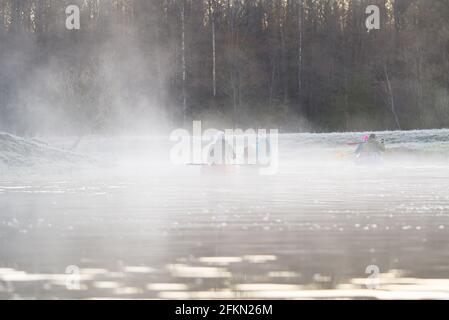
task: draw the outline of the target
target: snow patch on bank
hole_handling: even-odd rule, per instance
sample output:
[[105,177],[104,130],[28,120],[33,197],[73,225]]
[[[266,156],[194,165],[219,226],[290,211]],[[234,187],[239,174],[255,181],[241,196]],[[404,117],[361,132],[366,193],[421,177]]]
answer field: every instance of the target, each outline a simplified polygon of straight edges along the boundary
[[44,142],[38,140],[21,138],[8,133],[0,132],[0,166],[5,167],[28,167],[38,165],[63,164],[84,164],[93,162],[85,156],[61,149],[53,147]]

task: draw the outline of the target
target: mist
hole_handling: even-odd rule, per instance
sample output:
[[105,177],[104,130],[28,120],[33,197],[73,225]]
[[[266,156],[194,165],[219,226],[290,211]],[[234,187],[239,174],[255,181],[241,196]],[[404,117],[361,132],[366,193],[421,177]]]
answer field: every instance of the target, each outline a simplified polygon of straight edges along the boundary
[[[449,299],[448,279],[449,185],[449,76],[448,52],[449,42],[448,5],[440,1],[267,1],[134,0],[94,1],[0,0],[0,299],[95,299],[99,298],[166,299]],[[68,5],[80,8],[80,29],[67,29]],[[378,28],[366,29],[367,5],[379,7]]]
[[[3,4],[3,26],[10,21],[2,35],[1,55],[2,85],[5,93],[2,97],[2,125],[5,131],[29,136],[44,135],[77,135],[126,133],[130,131],[139,132],[154,133],[168,128],[168,117],[164,102],[167,94],[166,83],[171,71],[168,66],[171,53],[158,44],[150,32],[139,29],[139,18],[134,25],[127,23],[120,18],[127,12],[109,12],[113,4],[98,4],[95,22],[91,21],[94,14],[92,4],[78,3],[81,9],[83,26],[80,30],[67,30],[65,26],[66,16],[64,2],[48,7],[49,12],[40,12],[47,9],[37,7],[40,3],[29,2]],[[150,12],[144,17],[150,21],[155,13]],[[8,10],[20,10],[18,17]],[[104,15],[99,16],[99,10],[104,10]],[[48,19],[46,15],[52,15],[53,19]],[[43,16],[35,16],[39,11]],[[11,15],[12,21],[6,18]]]

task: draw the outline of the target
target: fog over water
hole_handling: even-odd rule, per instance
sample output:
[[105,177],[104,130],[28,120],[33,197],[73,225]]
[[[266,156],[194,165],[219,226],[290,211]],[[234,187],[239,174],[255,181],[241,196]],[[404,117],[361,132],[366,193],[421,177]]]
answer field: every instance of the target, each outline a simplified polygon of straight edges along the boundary
[[[312,1],[178,0],[69,0],[0,0],[0,299],[98,298],[246,298],[250,299],[331,298],[449,298],[449,128],[449,98],[449,1],[316,0]],[[186,159],[175,165],[173,133],[187,129],[195,151],[195,123],[207,128],[277,129],[281,133],[270,143],[272,174],[267,175],[263,164],[210,166],[205,159]],[[374,159],[356,159],[355,150],[364,137],[377,129],[379,151],[384,139],[386,151]],[[253,143],[246,151],[260,150],[262,144]],[[204,142],[201,153],[211,155]],[[217,143],[224,136],[213,133]]]
[[[350,297],[377,298],[449,298],[449,163],[449,129],[401,132],[379,132],[379,136],[385,139],[387,150],[383,163],[375,166],[356,165],[351,154],[355,147],[347,144],[361,139],[362,133],[306,134],[287,134],[279,136],[279,170],[275,175],[263,176],[252,166],[236,166],[230,170],[204,170],[203,166],[172,165],[168,155],[173,145],[166,136],[106,137],[90,136],[83,139],[76,150],[77,158],[68,162],[59,158],[19,166],[3,165],[0,181],[0,298],[7,298],[238,298],[327,298]],[[41,137],[57,151],[73,145],[73,138]],[[69,266],[79,269],[80,290],[67,290]],[[373,284],[366,272],[369,266],[377,268],[380,273]]]

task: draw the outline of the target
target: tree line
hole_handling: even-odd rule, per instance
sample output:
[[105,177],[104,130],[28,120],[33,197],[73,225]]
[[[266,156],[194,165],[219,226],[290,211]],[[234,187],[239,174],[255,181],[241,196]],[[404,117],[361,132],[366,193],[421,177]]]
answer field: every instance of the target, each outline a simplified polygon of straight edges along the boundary
[[[205,121],[215,126],[238,127],[275,127],[285,131],[334,131],[411,129],[448,127],[449,120],[449,0],[99,0],[0,0],[0,129],[22,134],[34,134],[47,130],[61,130],[65,132],[105,132],[138,127],[143,129],[186,125],[193,119]],[[66,6],[77,4],[81,11],[81,30],[65,29]],[[368,31],[365,25],[367,6],[375,4],[380,8],[380,29]]]

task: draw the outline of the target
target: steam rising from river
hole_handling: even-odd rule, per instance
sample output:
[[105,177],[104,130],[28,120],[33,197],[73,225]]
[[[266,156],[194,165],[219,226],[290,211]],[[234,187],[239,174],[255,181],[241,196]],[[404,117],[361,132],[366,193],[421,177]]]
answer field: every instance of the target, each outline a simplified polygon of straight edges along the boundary
[[[354,147],[347,144],[358,140],[364,134],[303,134],[281,135],[279,139],[279,173],[269,176],[259,175],[257,170],[243,166],[232,172],[205,172],[198,166],[175,166],[169,162],[170,141],[167,136],[113,138],[85,137],[76,150],[99,161],[86,167],[67,166],[51,171],[51,167],[10,168],[0,179],[0,297],[66,297],[91,298],[114,297],[185,298],[321,298],[344,297],[403,298],[447,298],[449,202],[448,130],[433,131],[377,133],[386,140],[387,151],[382,167],[355,166],[350,154]],[[67,290],[65,272],[69,265],[80,269],[80,291]],[[371,265],[378,267],[378,290],[367,289],[368,269]],[[72,139],[46,138],[53,145],[65,147]]]

